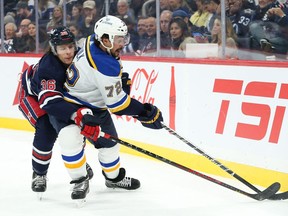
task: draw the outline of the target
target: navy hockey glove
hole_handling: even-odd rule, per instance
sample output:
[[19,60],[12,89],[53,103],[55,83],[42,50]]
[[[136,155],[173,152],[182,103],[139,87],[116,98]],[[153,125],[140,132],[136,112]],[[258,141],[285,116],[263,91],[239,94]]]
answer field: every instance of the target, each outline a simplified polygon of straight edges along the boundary
[[100,129],[99,124],[95,116],[93,116],[93,114],[91,110],[87,108],[81,108],[77,110],[76,115],[74,119],[75,123],[81,128],[81,134],[85,136],[87,138],[92,140],[96,142],[100,135],[101,130]]
[[155,106],[151,105],[153,104],[145,103],[144,106],[145,111],[142,113],[137,117],[136,118],[140,121],[143,126],[148,128],[155,129],[161,129],[162,127],[161,123],[163,120],[162,114],[160,110]]
[[123,72],[121,77],[122,83],[122,88],[126,94],[130,95],[131,85],[131,79],[129,78],[129,74],[125,72]]

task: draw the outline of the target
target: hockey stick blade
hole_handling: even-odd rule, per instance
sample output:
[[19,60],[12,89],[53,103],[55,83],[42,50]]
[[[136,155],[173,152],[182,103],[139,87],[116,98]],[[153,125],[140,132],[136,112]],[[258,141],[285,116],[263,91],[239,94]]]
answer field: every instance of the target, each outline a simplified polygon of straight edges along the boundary
[[280,183],[275,183],[273,184],[263,191],[260,191],[256,194],[251,194],[244,191],[235,187],[218,180],[194,170],[191,169],[185,166],[170,160],[154,153],[149,151],[117,138],[115,138],[106,134],[105,138],[112,140],[114,142],[120,143],[122,145],[132,149],[146,155],[175,167],[190,173],[214,183],[231,190],[247,196],[258,201],[261,201],[266,199],[270,197],[278,191],[280,187]]
[[288,191],[284,192],[276,194],[275,194],[269,197],[270,200],[284,200],[288,199]]
[[275,182],[263,191],[258,192],[258,194],[255,194],[257,200],[262,201],[260,200],[270,199],[274,196],[275,196],[278,191],[279,190],[281,186],[280,183],[276,182]]
[[[253,190],[259,194],[259,198],[261,199],[261,194],[266,200],[267,196],[263,196],[266,194],[266,195],[270,194],[271,197],[278,191],[280,187],[280,183],[276,182],[272,184],[272,185],[262,192],[257,188],[249,182],[227,167],[214,158],[205,153],[205,152],[186,139],[180,135],[174,130],[172,129],[164,123],[162,122],[161,124],[163,128],[169,132],[172,135],[176,137],[183,142],[195,150],[210,161],[216,165],[224,171],[232,176],[244,184],[248,187]],[[274,194],[272,193],[275,189],[278,184],[279,186],[279,187],[277,191]]]

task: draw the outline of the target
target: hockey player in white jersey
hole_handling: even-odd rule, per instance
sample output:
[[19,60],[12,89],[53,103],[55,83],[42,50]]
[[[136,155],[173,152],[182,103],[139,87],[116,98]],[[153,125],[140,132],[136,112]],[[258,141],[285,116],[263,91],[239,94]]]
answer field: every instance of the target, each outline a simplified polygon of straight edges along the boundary
[[[140,121],[144,127],[155,129],[162,128],[161,123],[163,120],[160,110],[154,105],[147,103],[143,104],[129,96],[129,92],[123,91],[129,87],[127,76],[123,81],[122,67],[120,59],[120,54],[125,44],[129,42],[127,35],[127,26],[123,21],[116,17],[108,15],[99,20],[95,25],[94,34],[87,37],[86,41],[82,49],[78,52],[69,68],[67,70],[67,79],[65,85],[67,91],[64,95],[65,100],[79,106],[79,110],[70,116],[81,129],[83,121],[88,126],[100,125],[101,131],[114,137],[117,137],[117,133],[111,117],[110,112],[119,115],[128,115],[132,116]],[[72,199],[85,198],[89,191],[89,187],[85,165],[86,161],[81,136],[75,135],[79,129],[75,128],[76,125],[63,125],[63,122],[57,122],[60,131],[59,136],[59,143],[61,147],[62,156],[65,165],[72,179],[72,183],[76,183],[72,195]],[[125,174],[125,169],[120,165],[119,144],[112,141],[104,137],[100,137],[97,132],[97,137],[89,141],[99,150],[98,157],[105,180],[106,186],[110,188],[121,188],[129,190],[133,190],[140,187],[140,181],[134,178],[127,177]],[[87,120],[87,116],[90,117],[93,115],[93,120]]]

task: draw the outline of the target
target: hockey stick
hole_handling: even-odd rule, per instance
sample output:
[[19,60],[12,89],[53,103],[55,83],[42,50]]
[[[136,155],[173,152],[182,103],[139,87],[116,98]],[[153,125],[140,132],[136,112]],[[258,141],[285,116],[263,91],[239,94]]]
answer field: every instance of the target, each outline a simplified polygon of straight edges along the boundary
[[117,138],[112,137],[106,134],[105,137],[113,141],[132,149],[149,156],[155,159],[159,160],[175,167],[183,170],[200,177],[231,190],[247,196],[253,199],[260,201],[264,200],[270,197],[278,191],[280,187],[280,183],[275,183],[273,184],[263,191],[259,191],[259,193],[255,194],[251,194],[218,180],[206,175],[177,163],[168,159],[146,150]]
[[[235,178],[253,190],[258,193],[261,193],[261,191],[253,185],[240,176],[224,165],[215,159],[208,155],[203,151],[181,136],[175,131],[169,127],[167,126],[162,122],[161,124],[163,128],[182,141],[191,147],[203,156],[218,166],[223,170],[234,177]],[[286,192],[285,192],[277,194],[271,194],[271,198],[270,196],[269,199],[274,200],[280,200],[287,199],[288,197],[288,191]],[[280,185],[280,183],[276,182],[275,183],[271,185],[278,184]]]

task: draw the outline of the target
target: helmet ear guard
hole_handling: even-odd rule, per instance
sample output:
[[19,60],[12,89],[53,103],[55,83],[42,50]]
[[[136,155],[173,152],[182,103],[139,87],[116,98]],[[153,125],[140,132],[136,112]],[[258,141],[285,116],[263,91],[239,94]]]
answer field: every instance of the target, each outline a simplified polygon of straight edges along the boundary
[[57,55],[56,45],[54,45],[50,42],[52,41],[49,41],[49,45],[53,54],[56,55]]

